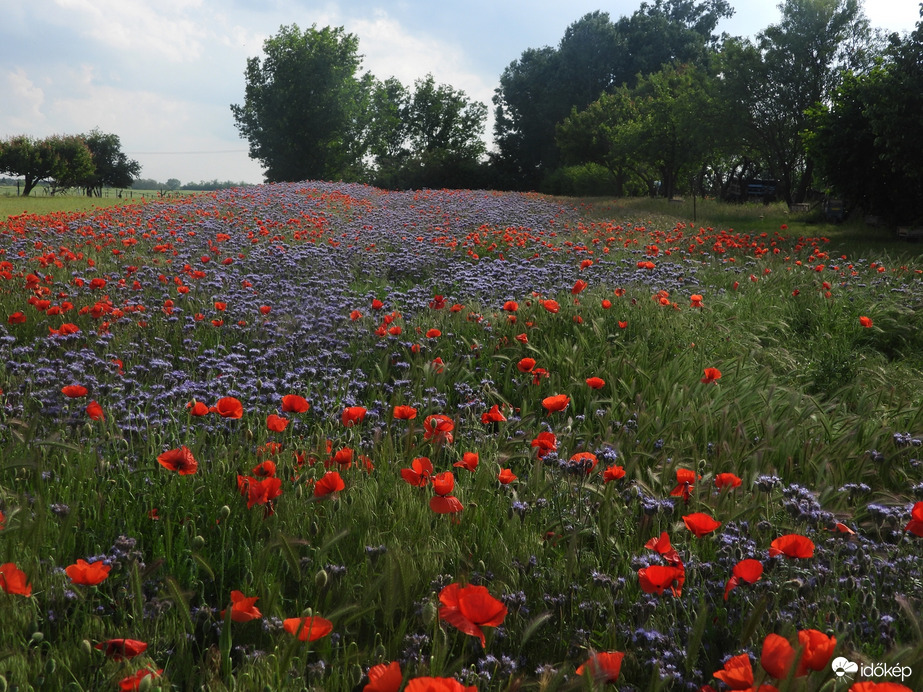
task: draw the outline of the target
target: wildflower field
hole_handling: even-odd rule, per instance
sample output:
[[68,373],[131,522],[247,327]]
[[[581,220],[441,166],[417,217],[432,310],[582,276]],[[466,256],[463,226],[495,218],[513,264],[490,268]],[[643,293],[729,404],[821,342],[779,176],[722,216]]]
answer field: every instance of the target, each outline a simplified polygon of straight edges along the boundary
[[923,690],[923,265],[907,256],[846,256],[825,238],[679,225],[657,228],[640,219],[591,219],[578,208],[535,195],[473,191],[386,192],[358,185],[308,182],[260,186],[82,212],[11,216],[0,230],[0,690],[589,690]]

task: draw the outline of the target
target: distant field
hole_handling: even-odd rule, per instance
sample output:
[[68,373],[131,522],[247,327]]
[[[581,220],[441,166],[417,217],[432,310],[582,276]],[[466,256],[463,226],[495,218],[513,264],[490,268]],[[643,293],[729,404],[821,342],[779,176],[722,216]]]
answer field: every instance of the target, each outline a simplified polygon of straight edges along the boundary
[[[118,190],[111,189],[103,190],[103,197],[88,197],[84,195],[69,194],[52,196],[44,194],[44,188],[34,190],[29,197],[17,196],[16,186],[0,185],[0,219],[26,212],[40,214],[47,214],[62,211],[73,211],[90,210],[97,207],[105,207],[125,203],[141,201],[147,199],[161,199],[160,190],[122,190],[120,198]],[[177,191],[164,194],[175,196],[187,196],[199,193],[188,191]]]

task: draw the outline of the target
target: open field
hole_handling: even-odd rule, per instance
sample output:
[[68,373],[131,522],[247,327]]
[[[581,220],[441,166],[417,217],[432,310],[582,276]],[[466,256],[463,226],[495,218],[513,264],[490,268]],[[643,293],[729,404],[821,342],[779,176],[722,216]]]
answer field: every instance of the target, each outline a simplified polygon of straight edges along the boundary
[[[74,213],[16,215],[0,224],[0,686],[21,689],[331,690],[588,690],[613,681],[619,691],[760,688],[792,692],[864,690],[859,681],[892,682],[891,690],[923,690],[923,460],[923,266],[914,245],[875,245],[842,230],[766,213],[734,229],[706,206],[694,225],[644,201],[570,200],[477,191],[385,192],[358,185],[308,182],[260,186]],[[841,678],[832,665],[840,657],[858,665]]]
[[[42,190],[35,190],[27,197],[17,196],[15,186],[0,186],[0,219],[5,219],[10,216],[24,213],[43,214],[73,211],[90,211],[94,209],[148,200],[163,199],[159,190],[119,190],[104,189],[102,197],[88,197],[84,195],[73,194],[45,195]],[[196,193],[178,191],[167,193],[170,197],[185,196]]]

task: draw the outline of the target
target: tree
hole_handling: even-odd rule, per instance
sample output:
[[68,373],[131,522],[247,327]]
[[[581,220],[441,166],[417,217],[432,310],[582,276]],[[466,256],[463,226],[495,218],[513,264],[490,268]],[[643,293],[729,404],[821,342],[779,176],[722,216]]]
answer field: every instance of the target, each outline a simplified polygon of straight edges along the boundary
[[557,48],[528,49],[504,70],[493,100],[495,107],[495,139],[498,151],[493,157],[495,168],[518,183],[517,187],[536,188],[545,173],[559,165],[559,151],[555,144],[555,127],[575,108],[580,112],[604,93],[610,93],[622,85],[634,86],[639,75],[653,74],[669,63],[690,63],[705,67],[718,42],[713,32],[721,17],[730,16],[733,12],[726,0],[656,0],[653,5],[645,3],[632,15],[613,23],[606,12],[592,12],[569,26]]
[[741,104],[741,117],[745,122],[747,145],[758,151],[768,166],[770,175],[779,181],[782,194],[788,203],[803,200],[812,179],[812,161],[806,157],[801,133],[807,126],[807,110],[829,98],[838,81],[842,68],[864,59],[864,53],[855,49],[863,35],[871,40],[868,22],[861,13],[857,0],[783,0],[781,21],[759,33],[756,44],[738,39],[727,41],[722,52],[723,101]]
[[92,154],[83,137],[78,135],[70,136],[56,136],[48,137],[53,152],[51,172],[48,178],[52,195],[59,191],[74,187],[84,187],[86,183],[94,174],[95,169]]
[[416,81],[412,94],[393,77],[374,89],[372,99],[374,114],[371,121],[370,149],[375,155],[376,172],[375,183],[383,187],[396,188],[421,187],[467,187],[474,183],[478,173],[480,159],[487,149],[482,137],[487,110],[483,103],[469,100],[464,92],[444,84],[437,84],[431,74]]
[[259,160],[264,167],[267,181],[289,181],[314,178],[355,180],[361,178],[363,159],[367,149],[368,103],[374,81],[368,74],[359,79],[356,75],[361,63],[356,36],[345,33],[342,27],[317,29],[314,25],[303,33],[295,24],[281,27],[277,35],[266,40],[263,45],[264,59],[255,57],[248,60],[245,72],[245,99],[243,105],[232,105],[231,109],[238,131],[249,141],[251,158]]
[[558,142],[571,162],[594,162],[607,166],[621,184],[629,172],[636,174],[653,190],[655,180],[660,180],[660,193],[669,198],[692,176],[702,171],[708,159],[723,142],[718,106],[714,99],[713,79],[693,64],[678,67],[668,66],[653,74],[641,77],[633,89],[623,86],[613,94],[605,94],[582,112],[574,111],[558,128]]
[[809,113],[809,127],[805,135],[806,148],[817,164],[822,179],[852,207],[877,215],[895,224],[915,224],[923,220],[923,175],[919,163],[923,158],[923,136],[919,124],[919,113],[923,111],[923,19],[905,40],[893,34],[890,46],[872,71],[847,73],[828,105],[822,103]]
[[27,196],[42,181],[52,182],[52,192],[65,188],[80,185],[82,181],[94,171],[92,156],[82,137],[78,136],[56,135],[40,140],[24,135],[9,138],[0,144],[0,170],[25,179],[22,195]]
[[86,195],[101,197],[103,186],[126,188],[131,186],[133,180],[140,174],[141,166],[137,161],[129,159],[121,150],[120,138],[114,134],[105,134],[94,128],[88,135],[82,136],[91,153],[95,171],[84,180],[80,181],[81,186],[85,188]]

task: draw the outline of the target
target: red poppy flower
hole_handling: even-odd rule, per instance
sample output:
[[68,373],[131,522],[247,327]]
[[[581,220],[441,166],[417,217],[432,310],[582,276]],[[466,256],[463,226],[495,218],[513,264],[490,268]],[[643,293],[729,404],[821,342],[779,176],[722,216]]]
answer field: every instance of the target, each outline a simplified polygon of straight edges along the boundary
[[430,499],[430,507],[433,512],[440,514],[455,514],[460,512],[464,509],[462,504],[456,497],[449,495],[448,496],[436,495]]
[[557,439],[553,433],[545,431],[538,434],[536,438],[531,442],[531,446],[538,449],[538,458],[543,458],[548,452],[557,451]]
[[5,526],[6,517],[5,516],[1,510],[0,513],[0,530],[2,530]]
[[517,476],[508,468],[504,468],[499,472],[498,477],[499,482],[504,485],[511,483],[517,479]]
[[350,318],[353,322],[358,320],[362,317],[362,313],[358,310],[353,310],[350,314]]
[[17,311],[8,316],[8,322],[10,325],[17,324],[21,324],[26,322],[27,318],[25,314],[21,311]]
[[859,319],[861,326],[865,328],[870,328],[874,325],[872,319],[866,316],[860,316]]
[[410,420],[415,419],[417,415],[417,411],[414,407],[403,405],[398,405],[393,408],[393,418],[400,420]]
[[288,419],[274,414],[270,414],[267,416],[266,423],[267,429],[272,432],[283,432],[289,423]]
[[282,491],[281,486],[281,479],[277,477],[262,478],[254,477],[246,477],[238,476],[238,487],[242,494],[247,497],[247,508],[250,509],[255,505],[271,505],[272,501],[279,497]]
[[425,676],[409,679],[404,692],[477,692],[477,686],[466,686],[459,682],[454,678],[434,677]]
[[611,301],[607,299],[603,299],[601,302],[601,307],[606,310],[610,309],[612,305]]
[[[259,597],[248,597],[238,590],[233,590],[230,595],[231,601],[231,611],[230,615],[232,621],[240,623],[262,618],[262,613],[254,606]],[[225,616],[226,610],[222,610],[220,614],[223,619]]]
[[701,380],[701,382],[706,384],[714,382],[722,377],[722,373],[718,369],[713,367],[709,367],[704,369],[704,376]]
[[341,416],[341,422],[346,427],[351,427],[358,423],[362,422],[367,412],[366,408],[359,406],[352,406],[344,409]]
[[104,581],[108,576],[111,569],[111,565],[107,565],[100,561],[89,563],[82,559],[78,559],[75,563],[65,568],[66,573],[74,584],[93,586],[97,585]]
[[119,681],[119,689],[123,692],[129,692],[139,690],[142,681],[147,677],[158,678],[163,674],[163,669],[154,670],[149,668],[145,668],[139,670],[134,674]]
[[396,660],[388,664],[379,664],[371,667],[368,673],[369,683],[364,686],[363,692],[398,692],[403,681],[403,675],[399,664]]
[[577,668],[576,673],[579,675],[585,675],[591,677],[594,681],[605,682],[616,682],[619,676],[624,653],[615,651],[616,652],[603,652],[595,654],[583,664]]
[[298,395],[290,394],[282,396],[281,407],[282,412],[302,413],[307,412],[310,408],[309,402],[304,398]]
[[209,407],[202,402],[194,401],[186,404],[186,408],[190,416],[207,416],[210,412]]
[[354,450],[348,447],[344,447],[336,451],[326,465],[338,464],[339,465],[346,468],[351,467],[354,455]]
[[580,293],[587,288],[588,284],[585,280],[578,279],[575,283],[571,290],[571,295],[576,295]]
[[562,394],[545,397],[542,401],[542,406],[550,413],[565,410],[570,402],[569,396]]
[[805,675],[810,671],[822,671],[828,666],[836,646],[836,639],[814,629],[807,629],[798,631],[798,640],[802,650],[802,654],[798,664],[797,676]]
[[672,566],[652,565],[638,570],[639,583],[642,590],[648,593],[656,593],[661,596],[665,590],[669,588],[673,591],[674,595],[678,595],[685,577],[685,569],[680,566]]
[[507,613],[507,608],[502,602],[491,596],[486,587],[473,585],[463,586],[453,582],[441,590],[439,600],[443,604],[439,611],[439,617],[466,634],[479,638],[483,648],[487,645],[481,626],[497,626],[502,623]]
[[624,329],[628,327],[628,322],[626,321],[618,321],[618,326],[620,329]]
[[81,385],[70,385],[62,387],[61,391],[67,398],[78,398],[86,396],[88,392],[87,388]]
[[270,460],[265,460],[260,463],[251,470],[254,476],[263,478],[274,477],[276,473],[276,463]]
[[345,484],[339,473],[335,471],[329,471],[314,484],[314,497],[319,498],[341,491],[345,489]]
[[605,381],[601,378],[595,376],[586,379],[586,383],[590,388],[595,389],[600,389],[605,386]]
[[753,559],[744,559],[736,564],[732,572],[732,576],[726,584],[725,589],[724,600],[728,600],[728,593],[742,583],[754,583],[760,579],[763,571],[763,566],[760,561]]
[[401,469],[400,473],[403,479],[412,486],[419,487],[425,487],[432,478],[434,469],[432,462],[428,457],[419,457],[412,460],[411,468]]
[[18,568],[15,563],[10,562],[0,565],[0,587],[6,593],[20,595],[27,597],[31,596],[32,588],[24,571]]
[[703,296],[699,294],[692,294],[690,297],[691,307],[696,308],[700,308],[704,307],[703,300]]
[[506,301],[503,306],[504,311],[512,312],[516,312],[518,309],[518,303],[515,301]]
[[858,681],[851,686],[847,692],[913,692],[910,688],[898,683],[885,681],[885,682],[862,681]]
[[377,310],[381,310],[384,306],[384,304],[379,299],[375,298],[372,302],[371,307],[372,309]]
[[788,675],[796,656],[796,651],[787,639],[775,633],[770,633],[764,640],[760,661],[763,668],[768,674],[777,679],[784,680]]
[[542,377],[549,378],[549,372],[543,368],[537,367],[532,371],[533,377],[533,385],[539,385]]
[[233,397],[223,397],[216,402],[214,409],[221,417],[235,419],[240,419],[243,415],[243,407],[241,402],[237,399]]
[[500,410],[498,405],[493,405],[490,410],[482,414],[481,418],[481,422],[486,425],[491,423],[502,422],[507,420]]
[[604,470],[603,475],[604,484],[623,478],[626,474],[625,469],[619,465],[610,465]]
[[437,495],[444,496],[448,495],[454,490],[455,478],[451,471],[446,471],[435,475],[432,479],[433,490]]
[[117,638],[97,643],[94,648],[103,651],[105,655],[115,661],[121,661],[133,658],[146,651],[148,647],[147,643],[138,640],[122,638]]
[[911,519],[906,526],[905,530],[917,536],[923,537],[923,501],[915,503],[911,511]]
[[517,364],[517,369],[522,372],[527,373],[532,371],[536,364],[536,362],[533,358],[527,357],[523,357]]
[[734,474],[732,473],[720,473],[715,476],[715,484],[718,489],[740,487],[742,483],[742,479]]
[[754,683],[754,678],[751,661],[748,654],[740,654],[729,659],[721,670],[714,672],[713,676],[726,684],[732,690],[751,690]]
[[96,420],[105,421],[105,416],[104,411],[99,403],[95,401],[91,401],[86,408],[86,413],[91,420]]
[[440,443],[451,444],[453,440],[454,423],[449,417],[439,414],[428,416],[424,421],[424,439],[431,440],[435,443]]
[[770,557],[781,555],[791,558],[809,558],[813,556],[814,550],[814,544],[811,540],[804,536],[799,534],[787,534],[776,539],[771,543],[769,553]]
[[157,461],[164,467],[181,475],[191,475],[196,473],[198,464],[194,458],[191,451],[184,445],[179,448],[166,451],[157,457]]
[[683,516],[683,520],[687,528],[698,538],[700,538],[712,532],[722,525],[721,523],[705,513],[691,513],[693,514]]
[[571,456],[569,460],[569,466],[574,469],[583,469],[587,475],[591,473],[594,470],[598,463],[598,459],[596,455],[590,452],[578,452]]
[[[682,497],[687,503],[697,478],[695,471],[688,469],[678,468],[676,471],[676,485],[671,491],[669,496],[678,497]],[[702,477],[698,475],[698,480]]]
[[560,308],[559,304],[556,301],[548,299],[550,300],[542,300],[541,304],[544,309],[551,313],[558,313]]
[[453,464],[454,467],[463,468],[474,473],[478,465],[479,461],[479,455],[475,452],[465,452],[462,457],[462,460]]
[[303,642],[308,641],[313,641],[325,637],[332,631],[333,627],[332,623],[324,618],[317,616],[304,617],[288,618],[283,621],[283,626],[285,630]]

